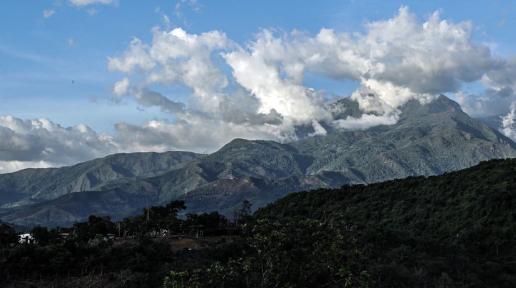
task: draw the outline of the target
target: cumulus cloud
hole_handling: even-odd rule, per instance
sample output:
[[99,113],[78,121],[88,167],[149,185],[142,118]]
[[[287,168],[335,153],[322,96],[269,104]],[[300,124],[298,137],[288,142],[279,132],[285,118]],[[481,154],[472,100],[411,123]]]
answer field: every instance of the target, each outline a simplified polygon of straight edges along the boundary
[[[4,171],[18,167],[30,166],[22,163],[29,163],[34,164],[39,167],[48,166],[56,166],[74,163],[105,155],[117,151],[117,146],[113,141],[111,136],[98,134],[85,125],[81,125],[65,128],[46,119],[24,120],[10,116],[0,116],[0,162],[4,163],[0,170]],[[5,163],[12,163],[7,165]]]
[[[206,119],[195,116],[189,116],[187,121],[183,120],[174,122],[153,120],[141,125],[134,125],[126,123],[116,124],[114,135],[109,135],[97,133],[85,125],[79,125],[71,127],[63,127],[46,119],[24,120],[10,116],[0,116],[0,173],[6,173],[25,168],[39,168],[69,165],[114,153],[123,152],[138,152],[153,151],[160,152],[172,150],[186,150],[200,152],[213,151],[233,138],[243,136],[249,139],[270,139],[269,134],[260,129],[253,130],[245,129],[241,126],[225,122],[209,122],[203,123]],[[225,133],[213,133],[221,130]]]
[[[215,31],[199,34],[190,34],[179,27],[170,31],[154,30],[152,44],[147,44],[135,38],[128,49],[118,57],[110,58],[108,66],[111,70],[124,73],[125,77],[114,85],[113,90],[116,95],[132,95],[137,102],[146,106],[156,106],[174,115],[177,123],[162,123],[161,127],[172,129],[168,134],[189,129],[189,133],[179,138],[191,143],[211,143],[203,145],[213,147],[219,146],[235,137],[274,139],[294,139],[295,124],[312,123],[314,119],[330,119],[330,113],[325,110],[322,94],[284,76],[275,64],[264,60],[261,53],[264,43],[258,40],[247,47],[242,47],[227,38],[223,32]],[[153,84],[166,85],[183,85],[191,90],[191,94],[183,105],[150,89]],[[201,134],[205,141],[197,142],[196,133]],[[204,127],[210,127],[211,133],[205,131]],[[162,138],[164,132],[160,132],[158,138]],[[226,73],[231,68],[232,74]],[[135,80],[135,87],[130,87]],[[148,133],[150,129],[143,129]]]
[[498,90],[490,88],[487,88],[480,93],[467,93],[463,91],[460,91],[454,94],[455,98],[465,112],[474,117],[484,117],[506,115],[510,110],[511,104],[516,100],[516,96],[511,89],[506,89]]
[[516,102],[513,102],[510,107],[510,112],[502,118],[502,122],[501,131],[508,137],[516,141]]
[[152,107],[156,106],[161,108],[162,111],[167,112],[171,114],[175,114],[179,113],[183,111],[185,104],[171,100],[160,93],[152,90],[131,87],[129,79],[125,78],[115,83],[112,90],[116,97],[115,100],[119,100],[120,98],[129,94],[129,93],[133,95],[137,103],[145,107]]
[[82,124],[71,127],[63,127],[47,119],[39,119],[25,120],[9,116],[0,116],[0,173],[5,173],[27,168],[39,168],[69,165],[114,153],[127,152],[145,152],[149,151],[162,152],[172,150],[185,150],[197,152],[210,152],[220,147],[236,137],[243,137],[249,139],[276,139],[274,132],[263,126],[248,127],[221,120],[217,121],[209,121],[201,115],[186,115],[177,121],[153,120],[141,125],[136,125],[125,123],[116,123],[115,132],[111,135],[97,133],[87,126]]
[[108,66],[110,70],[128,73],[137,72],[144,74],[144,80],[142,85],[158,84],[182,84],[193,90],[195,97],[191,100],[196,102],[198,108],[204,111],[212,111],[218,108],[220,97],[220,92],[227,84],[227,78],[213,62],[212,58],[214,51],[222,49],[228,45],[228,41],[224,33],[216,31],[209,32],[198,35],[188,34],[179,27],[168,32],[155,29],[153,33],[153,41],[152,45],[143,44],[138,38],[133,40],[128,50],[121,57],[110,58]]
[[[64,128],[47,120],[23,120],[6,117],[0,124],[0,163],[14,163],[9,167],[21,167],[19,163],[32,163],[40,166],[67,163],[117,151],[159,151],[180,149],[201,152],[211,152],[236,137],[287,141],[296,140],[298,127],[309,128],[306,136],[325,135],[329,126],[338,129],[366,129],[373,126],[396,124],[400,115],[400,107],[414,98],[424,104],[445,93],[453,94],[466,111],[486,115],[503,112],[505,116],[501,131],[513,138],[514,114],[515,108],[509,109],[516,100],[514,93],[516,86],[516,59],[505,59],[492,55],[489,47],[472,39],[473,27],[469,22],[452,22],[441,18],[438,12],[421,21],[405,7],[401,7],[396,15],[389,19],[366,23],[362,33],[343,33],[326,27],[313,35],[299,31],[285,32],[268,29],[260,30],[253,40],[243,44],[230,40],[223,31],[210,31],[198,34],[189,33],[181,28],[165,29],[153,28],[151,41],[147,43],[135,37],[125,51],[108,59],[108,68],[122,77],[112,87],[115,100],[132,99],[143,107],[158,107],[170,115],[170,119],[150,121],[142,125],[118,123],[112,136],[96,134],[85,126]],[[308,73],[341,81],[355,81],[359,86],[349,99],[357,103],[361,114],[335,119],[325,94],[306,85],[304,77]],[[73,5],[110,4],[112,0],[69,0]],[[164,93],[171,87],[184,87],[188,92],[180,97]],[[484,88],[478,93],[466,93],[463,86],[471,84]],[[196,8],[196,1],[179,1],[179,6],[189,5]],[[20,128],[14,129],[13,123],[19,123]]]
[[275,61],[278,58],[284,53],[283,48],[280,43],[274,43],[274,39],[271,39],[270,33],[265,33],[265,36],[259,36],[258,40],[246,49],[240,49],[224,54],[224,58],[232,70],[232,74],[236,82],[259,100],[259,106],[258,113],[268,113],[273,110],[277,112],[287,119],[295,123],[300,123],[330,117],[324,108],[322,95],[313,90],[306,87],[294,79],[287,77],[283,77],[280,69]]
[[151,90],[142,89],[134,92],[137,102],[143,106],[148,107],[158,106],[163,110],[161,111],[167,112],[171,114],[177,114],[183,111],[184,107],[184,104],[179,102],[173,101],[159,93]]
[[477,110],[482,112],[486,115],[495,115],[506,114],[510,112],[511,103],[516,102],[516,59],[515,57],[507,59],[498,59],[498,61],[496,69],[492,69],[483,76],[481,82],[488,88],[480,94],[473,97],[469,97],[466,102],[476,106]]
[[[337,80],[354,80],[362,84],[360,90],[369,90],[369,94],[375,95],[376,108],[388,109],[383,112],[390,113],[390,107],[399,107],[411,99],[418,99],[424,102],[439,94],[458,91],[462,84],[477,81],[498,65],[498,61],[493,58],[487,46],[473,42],[471,38],[471,24],[466,22],[454,23],[440,19],[439,13],[435,13],[422,23],[406,7],[402,7],[396,16],[387,20],[367,23],[365,33],[339,33],[331,29],[323,29],[313,37],[296,31],[279,39],[272,36],[270,32],[262,33],[256,43],[266,43],[258,46],[263,49],[257,49],[265,62],[279,62],[278,66],[297,83],[301,82],[305,72],[318,73]],[[365,110],[371,109],[369,101],[359,101],[361,93],[356,93],[356,99]]]
[[126,95],[129,91],[129,88],[130,82],[128,78],[125,78],[115,83],[113,87],[113,93],[117,96],[122,96]]
[[461,83],[476,81],[488,70],[494,65],[489,48],[484,45],[471,42],[471,24],[467,22],[455,23],[440,19],[438,11],[434,13],[426,22],[419,23],[414,15],[409,12],[407,7],[402,7],[397,16],[386,21],[373,22],[368,24],[368,34],[359,42],[367,48],[371,60],[374,64],[366,76],[407,88],[416,93],[430,93],[434,94],[459,90]]
[[[459,93],[463,84],[488,79],[501,83],[499,75],[488,73],[503,66],[491,54],[489,48],[472,40],[472,24],[468,22],[456,23],[441,19],[437,11],[424,21],[420,21],[408,8],[402,7],[394,18],[366,23],[364,33],[340,33],[330,29],[322,29],[314,36],[298,31],[286,33],[266,29],[258,33],[254,41],[241,45],[231,40],[222,31],[211,31],[199,34],[190,34],[179,27],[169,31],[154,29],[152,43],[145,43],[136,38],[121,56],[109,58],[109,66],[111,70],[124,73],[126,77],[114,85],[115,94],[130,94],[139,102],[144,99],[138,89],[128,93],[127,88],[129,81],[134,82],[141,89],[157,84],[164,85],[182,85],[192,90],[182,109],[175,110],[175,117],[183,121],[190,121],[185,115],[199,117],[211,121],[241,125],[241,131],[262,129],[270,132],[270,137],[278,139],[294,139],[295,125],[309,125],[321,122],[333,123],[337,128],[360,129],[374,125],[395,123],[399,117],[400,107],[412,98],[426,104],[441,93]],[[353,80],[361,85],[351,97],[366,115],[362,117],[334,122],[327,107],[324,93],[306,86],[303,76],[308,72],[339,80]],[[147,105],[161,106],[164,111],[174,111],[163,107],[168,105],[166,96],[158,101],[148,101]],[[318,125],[312,125],[312,129],[320,131]]]

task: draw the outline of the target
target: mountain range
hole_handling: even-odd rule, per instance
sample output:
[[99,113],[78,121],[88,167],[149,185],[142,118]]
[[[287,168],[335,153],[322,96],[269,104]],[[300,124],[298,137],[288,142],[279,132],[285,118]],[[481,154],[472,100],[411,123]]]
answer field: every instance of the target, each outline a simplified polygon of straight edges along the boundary
[[[401,112],[399,121],[393,125],[382,125],[362,130],[349,130],[337,129],[327,123],[320,123],[328,133],[304,138],[288,143],[280,143],[272,141],[236,139],[209,155],[183,152],[117,154],[68,167],[45,169],[28,169],[13,173],[0,175],[0,218],[4,221],[20,225],[67,225],[85,218],[91,214],[109,215],[116,219],[132,215],[148,205],[163,204],[175,199],[185,200],[189,212],[204,212],[217,210],[228,215],[244,200],[250,200],[255,210],[291,192],[324,187],[339,187],[346,184],[363,184],[418,175],[436,175],[473,166],[482,160],[516,157],[516,144],[496,130],[464,113],[458,104],[442,96],[428,104],[410,101],[400,108]],[[358,104],[347,97],[332,104],[335,120],[361,116]],[[299,127],[300,135],[312,134],[311,128]]]

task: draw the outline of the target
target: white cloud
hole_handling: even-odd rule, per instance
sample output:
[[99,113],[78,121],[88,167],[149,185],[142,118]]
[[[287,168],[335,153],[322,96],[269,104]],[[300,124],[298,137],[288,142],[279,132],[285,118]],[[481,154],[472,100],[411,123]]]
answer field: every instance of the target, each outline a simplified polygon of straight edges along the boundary
[[[114,85],[124,92],[125,79],[132,79],[142,89],[153,84],[168,85],[183,85],[191,89],[192,93],[185,103],[185,109],[190,114],[201,113],[210,121],[236,121],[250,129],[258,123],[251,121],[266,115],[277,115],[274,135],[288,138],[295,125],[312,123],[316,121],[331,121],[322,92],[306,87],[303,79],[306,72],[318,74],[335,79],[356,80],[362,85],[352,96],[364,112],[381,117],[363,117],[355,121],[364,121],[366,127],[372,123],[391,124],[399,115],[398,107],[412,99],[417,99],[424,103],[431,101],[437,95],[448,92],[457,92],[462,84],[477,81],[499,64],[491,55],[488,46],[471,41],[471,24],[466,22],[457,23],[441,20],[438,13],[434,13],[425,21],[421,22],[403,6],[396,16],[386,21],[367,22],[364,33],[339,33],[331,29],[322,29],[314,36],[296,31],[286,34],[263,29],[253,41],[243,47],[227,38],[223,32],[213,31],[200,34],[190,34],[179,27],[170,31],[154,30],[152,43],[147,44],[138,39],[134,39],[126,52],[119,57],[109,58],[109,69],[124,73],[128,77]],[[152,101],[149,105],[161,106],[166,102]],[[138,102],[143,100],[136,92],[132,94]]]
[[[330,113],[325,110],[322,94],[282,76],[276,66],[265,62],[261,58],[260,51],[267,50],[266,43],[258,41],[243,49],[228,39],[224,33],[215,31],[199,34],[190,34],[179,27],[168,32],[154,29],[152,44],[146,44],[137,39],[133,40],[128,50],[119,57],[110,58],[108,67],[112,70],[125,73],[126,77],[115,84],[113,90],[116,95],[131,94],[137,102],[145,106],[159,106],[163,111],[173,113],[177,123],[159,126],[172,129],[170,133],[180,133],[186,127],[194,133],[205,133],[202,138],[214,138],[199,143],[211,143],[215,147],[235,137],[252,137],[259,134],[261,138],[281,140],[294,138],[294,124],[312,123],[314,119],[330,119]],[[183,85],[191,89],[192,93],[183,106],[148,88],[153,84],[168,85]],[[181,137],[182,141],[197,138],[191,134]],[[229,89],[230,78],[237,87]],[[129,88],[134,79],[137,88]],[[233,69],[230,76],[226,72],[228,68]],[[220,67],[225,62],[228,67]],[[211,127],[206,132],[203,127]]]
[[[342,129],[365,129],[378,125],[391,125],[399,120],[401,106],[414,98],[425,104],[442,93],[453,93],[467,112],[477,111],[481,114],[505,113],[503,132],[511,136],[515,109],[509,110],[510,104],[516,100],[516,59],[503,59],[492,55],[489,46],[472,40],[472,24],[468,22],[457,23],[441,19],[437,12],[422,22],[404,6],[390,19],[366,23],[364,31],[360,33],[343,33],[326,28],[313,35],[297,31],[287,33],[270,30],[261,30],[252,41],[242,44],[231,41],[223,31],[210,31],[194,35],[180,28],[169,30],[153,29],[151,42],[134,39],[123,53],[108,59],[108,69],[121,74],[121,80],[113,84],[114,98],[129,97],[143,107],[154,106],[171,115],[169,120],[152,120],[140,126],[126,123],[118,123],[112,136],[99,135],[84,126],[64,128],[47,120],[24,120],[9,118],[0,123],[0,140],[0,161],[16,163],[40,163],[35,165],[58,165],[117,151],[158,151],[179,149],[203,152],[212,151],[236,137],[288,141],[296,138],[296,126],[313,127],[307,135],[325,135],[327,124]],[[360,116],[333,120],[323,92],[307,86],[304,77],[308,73],[337,80],[356,81],[360,86],[351,96],[364,114]],[[115,2],[108,0],[70,0],[73,5],[108,4]],[[485,89],[477,93],[465,93],[463,87],[470,82]],[[190,92],[180,97],[163,92],[179,86]],[[178,12],[186,4],[197,10],[195,1],[178,1]],[[20,123],[22,130],[12,129],[12,123]]]
[[130,87],[130,80],[127,78],[123,78],[123,79],[115,83],[112,90],[116,97],[115,100],[118,101],[121,97],[126,96],[130,93],[133,95],[137,103],[145,107],[151,107],[156,106],[161,108],[165,112],[172,114],[176,114],[182,112],[184,108],[184,104],[179,102],[173,101],[166,97],[161,94],[161,93],[143,88],[144,89],[138,88]]
[[113,87],[113,93],[117,96],[122,96],[127,94],[129,90],[129,88],[130,82],[128,78],[125,78],[115,83]]
[[140,126],[123,123],[117,124],[116,128],[117,132],[117,139],[121,146],[128,147],[137,151],[155,151],[178,150],[186,150],[198,152],[211,152],[237,137],[243,137],[247,139],[276,139],[274,135],[274,131],[270,131],[266,126],[257,126],[249,128],[244,126],[218,120],[205,121],[206,118],[190,115],[182,120],[174,122],[162,121],[150,121],[144,125]]
[[185,7],[187,7],[196,12],[200,12],[201,6],[197,0],[178,0],[174,8],[176,17],[180,19],[183,19],[183,11]]
[[510,107],[510,109],[509,113],[502,118],[502,121],[501,132],[513,140],[516,141],[516,102],[513,102]]
[[455,95],[455,97],[464,110],[468,113],[475,116],[495,116],[506,115],[511,112],[511,103],[516,102],[516,57],[507,59],[497,58],[493,58],[493,67],[487,71],[482,77],[480,82],[486,89],[473,93],[469,93],[462,91],[458,91]]
[[8,173],[13,172],[24,169],[31,168],[44,168],[55,167],[55,164],[43,161],[1,161],[0,159],[0,173]]
[[516,102],[516,96],[511,88],[507,87],[499,90],[491,88],[486,88],[483,92],[475,94],[476,93],[467,93],[463,91],[460,91],[454,94],[455,98],[465,112],[475,117],[497,116],[509,113],[511,103]]
[[151,107],[156,106],[161,108],[165,112],[176,115],[184,110],[184,104],[179,102],[173,101],[159,93],[151,90],[140,89],[138,90],[134,90],[133,93],[136,99],[139,104],[145,107]]
[[480,79],[484,73],[494,65],[489,48],[482,44],[476,44],[471,39],[471,24],[467,22],[455,23],[440,19],[439,15],[436,11],[426,22],[419,23],[415,16],[408,11],[407,7],[402,7],[396,17],[388,20],[369,23],[367,35],[359,40],[359,45],[366,47],[366,51],[370,56],[368,60],[375,64],[366,76],[379,80],[388,81],[396,85],[405,87],[416,93],[439,93],[457,91],[462,82],[471,82]]
[[9,116],[0,116],[0,174],[30,167],[51,167],[69,165],[114,153],[129,152],[184,150],[200,152],[211,152],[237,137],[244,137],[248,139],[279,139],[275,134],[280,132],[273,126],[267,125],[257,125],[251,128],[222,120],[209,119],[201,115],[195,115],[185,114],[180,120],[172,122],[164,120],[153,120],[141,125],[134,125],[126,123],[120,123],[115,126],[115,132],[111,135],[97,133],[85,125],[78,125],[71,127],[63,127],[46,119],[39,119],[25,120]]
[[168,32],[154,29],[152,45],[143,44],[139,39],[134,39],[129,48],[121,57],[109,59],[109,68],[114,71],[129,73],[136,72],[143,72],[145,79],[143,85],[149,85],[154,83],[165,84],[183,84],[194,91],[192,102],[196,102],[197,108],[206,111],[217,109],[220,102],[221,92],[227,85],[227,78],[212,60],[215,51],[219,51],[230,45],[224,33],[214,31],[196,35],[187,33],[179,27]]
[[268,43],[259,53],[265,63],[277,63],[277,67],[297,83],[301,82],[305,72],[317,73],[335,79],[352,80],[359,81],[365,89],[370,90],[384,105],[398,107],[411,99],[421,99],[425,102],[432,95],[458,91],[463,83],[478,81],[487,72],[497,66],[497,62],[491,55],[488,46],[471,41],[471,24],[466,22],[460,23],[453,23],[446,20],[441,20],[438,13],[434,13],[425,22],[421,22],[405,7],[401,7],[397,16],[384,21],[368,22],[364,33],[338,33],[331,29],[321,29],[319,33],[313,37],[295,31],[283,37],[273,37],[270,32],[261,33],[256,43]]
[[[110,58],[109,69],[124,73],[126,78],[115,84],[115,94],[128,94],[126,84],[130,81],[139,88],[131,93],[137,102],[157,106],[172,113],[182,127],[202,131],[192,119],[203,119],[200,125],[211,122],[221,125],[237,125],[239,133],[260,131],[271,139],[294,139],[295,125],[312,125],[314,130],[323,133],[317,123],[325,121],[343,129],[364,129],[375,125],[394,124],[398,120],[401,106],[413,98],[425,104],[444,93],[459,93],[464,83],[482,82],[487,85],[485,103],[475,105],[489,106],[494,94],[500,95],[508,91],[507,85],[512,85],[512,78],[508,80],[502,75],[511,74],[514,67],[491,55],[489,47],[471,40],[472,24],[468,22],[456,23],[441,19],[438,12],[434,13],[425,21],[421,21],[403,6],[392,19],[366,23],[364,33],[340,33],[330,29],[322,29],[314,36],[297,31],[282,33],[263,29],[253,41],[243,46],[229,39],[222,31],[212,31],[200,34],[190,34],[179,27],[170,31],[154,30],[152,42],[148,44],[136,38],[121,56]],[[338,119],[333,123],[322,92],[306,87],[303,76],[308,72],[339,80],[353,80],[361,84],[351,97],[365,114],[358,118]],[[182,109],[167,109],[168,102],[179,104],[160,94],[152,100],[142,97],[141,91],[154,84],[167,85],[182,85],[191,89],[192,93],[186,100]],[[465,106],[475,97],[458,98]]]
[[43,10],[42,14],[44,18],[49,18],[53,16],[56,12],[54,9],[47,9]]
[[314,132],[309,134],[310,138],[311,137],[319,135],[323,136],[327,135],[328,132],[327,131],[319,122],[314,120],[313,122],[312,120],[312,127],[314,131]]
[[431,101],[435,98],[437,94],[421,93],[420,94],[412,92],[409,87],[397,86],[390,82],[386,82],[373,79],[362,80],[362,87],[351,95],[351,99],[357,101],[361,109],[366,112],[374,112],[383,114],[387,114],[391,113],[410,100],[415,98],[423,104],[429,103]]
[[116,152],[118,149],[111,136],[98,134],[85,125],[81,125],[65,128],[46,119],[42,119],[24,120],[10,116],[0,116],[0,161],[3,163],[12,162],[10,165],[2,165],[1,170],[5,170],[9,167],[21,167],[26,163],[39,163],[38,166],[56,166],[74,163]]
[[251,53],[244,51],[237,51],[226,54],[225,58],[232,70],[235,81],[243,87],[250,93],[257,98],[260,104],[258,110],[259,113],[268,113],[273,110],[277,111],[282,116],[297,123],[310,122],[314,119],[328,118],[329,116],[323,105],[323,98],[315,91],[298,84],[288,79],[281,77],[281,73],[277,66],[268,63],[263,59],[258,51],[255,50]]
[[339,128],[349,130],[364,130],[375,126],[382,125],[392,125],[398,122],[399,117],[399,113],[393,113],[391,114],[378,115],[370,114],[363,114],[358,118],[349,116],[344,119],[340,119],[333,121],[333,125]]
[[142,43],[141,40],[135,38],[132,40],[129,48],[121,58],[110,58],[108,64],[108,68],[113,71],[118,71],[127,73],[132,71],[134,68],[138,68],[142,70],[151,70],[155,65],[153,59],[147,54],[146,50],[148,46]]
[[99,4],[105,4],[103,5],[111,4],[115,2],[115,0],[69,0],[69,1],[72,5],[82,7],[90,5]]

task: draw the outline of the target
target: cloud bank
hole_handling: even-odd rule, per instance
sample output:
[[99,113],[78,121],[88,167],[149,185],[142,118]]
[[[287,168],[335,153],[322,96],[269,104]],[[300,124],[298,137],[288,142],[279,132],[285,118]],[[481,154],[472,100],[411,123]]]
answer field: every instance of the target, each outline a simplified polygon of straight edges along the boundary
[[[314,35],[296,31],[288,33],[265,29],[260,31],[252,41],[243,45],[231,40],[222,31],[211,31],[199,34],[191,34],[178,27],[169,31],[154,29],[152,41],[147,44],[135,38],[125,52],[109,59],[109,68],[124,75],[123,79],[114,85],[115,94],[131,96],[144,106],[154,105],[171,112],[178,121],[194,130],[199,129],[194,123],[217,122],[223,132],[226,125],[239,126],[238,131],[260,132],[272,139],[287,141],[295,138],[295,125],[309,125],[320,132],[320,122],[331,122],[336,127],[347,129],[363,129],[375,125],[396,123],[400,106],[414,98],[425,104],[441,94],[454,93],[467,110],[469,102],[479,101],[479,97],[464,94],[461,90],[465,84],[481,82],[485,87],[483,108],[493,104],[495,95],[509,94],[508,101],[512,100],[512,79],[504,76],[515,72],[511,61],[493,56],[488,46],[472,41],[472,24],[468,22],[455,23],[441,18],[437,11],[421,22],[407,7],[402,7],[392,19],[366,23],[364,33],[340,33],[332,29],[324,28]],[[359,87],[351,96],[366,114],[358,119],[333,120],[328,110],[324,93],[307,86],[303,81],[307,72],[334,79],[359,83]],[[170,109],[167,96],[162,95],[153,101],[140,92],[155,85],[185,86],[192,91],[180,109]],[[507,113],[507,104],[504,112],[501,106],[490,110]],[[227,140],[237,135],[228,132]]]
[[[170,115],[170,120],[152,120],[140,126],[123,123],[116,124],[114,135],[100,135],[83,125],[65,128],[46,120],[23,120],[10,117],[0,118],[0,141],[0,172],[19,168],[24,165],[49,166],[68,164],[119,151],[160,151],[177,149],[204,152],[212,151],[236,137],[288,141],[296,139],[296,128],[300,125],[312,127],[313,135],[327,134],[321,123],[331,124],[338,129],[365,129],[372,126],[395,124],[399,117],[399,107],[413,98],[425,104],[441,94],[453,95],[467,112],[479,115],[504,114],[502,132],[514,139],[514,109],[516,82],[516,59],[506,59],[492,55],[488,46],[472,40],[473,25],[468,22],[455,23],[441,18],[438,11],[422,21],[403,6],[393,18],[366,23],[362,33],[343,33],[325,27],[314,35],[298,31],[285,32],[268,29],[260,30],[252,41],[242,44],[234,41],[221,31],[210,31],[198,34],[191,34],[181,28],[166,30],[154,28],[149,44],[135,37],[124,52],[109,58],[108,68],[122,77],[112,87],[115,101],[133,100],[143,107],[157,107]],[[360,118],[333,119],[326,94],[306,85],[304,77],[309,73],[337,80],[357,82],[359,88],[350,96],[364,113]],[[162,93],[162,87],[184,87],[190,92],[184,98]],[[109,0],[70,0],[78,6],[96,3],[109,4]],[[477,93],[467,93],[462,89],[469,84],[480,84],[483,89]]]
[[46,119],[24,120],[9,116],[0,116],[0,173],[16,170],[29,167],[48,167],[74,163],[85,160],[101,156],[118,151],[117,144],[113,141],[111,136],[99,134],[95,132],[86,125],[79,125],[72,127],[65,128]]

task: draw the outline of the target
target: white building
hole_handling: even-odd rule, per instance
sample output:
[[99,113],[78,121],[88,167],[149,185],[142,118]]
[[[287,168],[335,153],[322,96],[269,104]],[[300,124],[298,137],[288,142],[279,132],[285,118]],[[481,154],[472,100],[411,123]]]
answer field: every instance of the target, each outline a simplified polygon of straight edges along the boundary
[[36,241],[35,240],[32,234],[28,233],[23,233],[25,234],[19,234],[18,236],[19,238],[18,242],[21,244],[35,244]]

